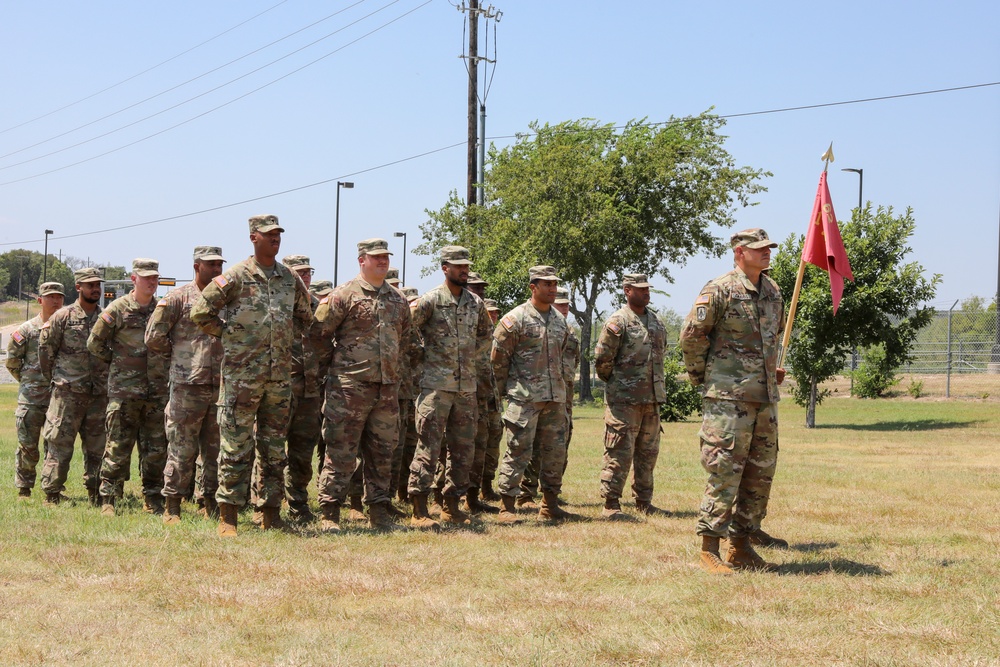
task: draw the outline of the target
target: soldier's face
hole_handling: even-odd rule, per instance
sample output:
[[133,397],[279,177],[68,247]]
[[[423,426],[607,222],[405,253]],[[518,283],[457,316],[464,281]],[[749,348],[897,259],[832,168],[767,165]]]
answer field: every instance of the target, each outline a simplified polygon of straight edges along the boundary
[[159,275],[147,276],[140,276],[133,274],[131,277],[137,295],[143,298],[151,297],[157,290]]
[[447,281],[452,284],[461,287],[468,287],[468,276],[471,265],[459,264],[453,264],[447,263],[441,266]]
[[485,298],[485,291],[486,285],[482,283],[477,283],[473,284],[467,284],[466,287],[469,291],[475,294],[481,298]]
[[281,232],[278,230],[273,230],[265,233],[257,232],[251,232],[250,238],[255,250],[255,254],[272,259],[278,255],[280,249],[281,239]]
[[308,268],[304,268],[302,269],[296,269],[295,273],[300,277],[307,288],[311,287],[312,273],[312,269]]
[[41,304],[43,316],[49,316],[64,305],[64,296],[60,294],[50,294],[38,298],[38,302]]
[[100,300],[102,283],[99,281],[91,281],[93,282],[81,283],[77,283],[76,286],[80,299],[84,302],[90,304],[97,304]]
[[641,309],[646,307],[650,300],[650,291],[649,287],[640,288],[631,286],[624,288],[627,301],[630,307]]
[[756,271],[762,271],[769,268],[770,260],[771,248],[767,247],[754,249],[744,246],[741,247],[743,260],[745,269],[750,269]]
[[388,254],[366,254],[359,258],[359,263],[362,274],[369,280],[383,281],[389,269],[390,257]]
[[496,324],[499,318],[499,311],[495,310],[488,310],[488,314],[491,320],[491,322],[494,326]]
[[530,284],[530,288],[534,298],[541,303],[550,305],[554,303],[556,297],[558,286],[558,281],[554,280],[537,280]]
[[565,317],[568,317],[569,311],[569,303],[554,303],[553,307]]
[[223,261],[219,260],[214,260],[208,261],[204,260],[200,260],[195,263],[194,268],[196,272],[196,279],[199,284],[206,285],[213,279],[221,274],[223,270]]

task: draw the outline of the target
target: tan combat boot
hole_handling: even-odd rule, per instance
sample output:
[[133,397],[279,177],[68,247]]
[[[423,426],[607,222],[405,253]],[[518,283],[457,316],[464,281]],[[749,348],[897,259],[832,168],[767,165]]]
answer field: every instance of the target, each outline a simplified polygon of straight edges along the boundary
[[368,519],[370,528],[374,530],[387,531],[395,530],[401,528],[393,519],[389,513],[387,507],[388,501],[373,504],[369,506],[369,515]]
[[46,493],[46,497],[44,501],[43,500],[43,505],[50,506],[54,506],[58,505],[63,501],[68,499],[60,493]]
[[362,503],[362,495],[350,495],[350,507],[348,515],[348,520],[353,521],[365,521],[366,519],[364,512],[364,507]]
[[237,537],[237,521],[238,509],[236,505],[224,503],[218,503],[219,513],[219,523],[217,529],[218,535],[225,538]]
[[321,506],[322,517],[319,524],[319,531],[326,534],[335,534],[341,531],[340,524],[340,504],[329,504]]
[[92,489],[88,489],[88,501],[91,506],[97,508],[101,507],[101,500],[98,489],[94,488]]
[[163,523],[166,525],[175,525],[180,523],[181,519],[180,514],[181,498],[178,496],[170,496],[166,498],[166,508],[162,518]]
[[454,495],[449,495],[444,497],[444,506],[441,512],[440,517],[441,522],[457,525],[467,525],[482,523],[477,519],[475,519],[461,510],[459,506],[460,498]]
[[411,496],[411,500],[413,507],[413,515],[410,521],[411,527],[423,530],[440,530],[440,524],[429,516],[427,505],[427,494],[416,494]]
[[116,515],[115,500],[115,496],[101,496],[101,515],[112,517]]
[[772,572],[778,568],[767,562],[757,554],[751,545],[749,536],[730,537],[730,545],[725,560],[733,569],[740,570],[756,570]]
[[470,487],[466,495],[466,505],[470,514],[477,514],[481,513],[496,514],[499,510],[492,506],[487,504],[480,499],[480,491],[479,487]]
[[143,511],[148,514],[161,515],[164,511],[164,497],[158,494],[156,495],[143,495]]
[[496,493],[492,487],[492,481],[488,482],[484,482],[481,491],[481,497],[484,502],[500,502],[500,496]]
[[19,502],[26,502],[30,501],[31,493],[31,488],[18,488],[18,493],[17,498]]
[[434,488],[432,498],[429,502],[428,509],[429,514],[440,514],[444,508],[444,500],[442,492],[440,488]]
[[622,512],[619,500],[611,498],[606,498],[602,512],[602,517],[611,521],[617,521],[626,520],[628,517]]
[[539,509],[539,506],[534,502],[534,498],[529,495],[519,495],[516,499],[515,503],[517,508],[529,511],[534,511]]
[[749,534],[750,542],[751,545],[782,549],[789,549],[789,543],[783,539],[774,537],[759,528]]
[[637,511],[641,514],[647,516],[662,516],[666,517],[672,515],[667,511],[653,505],[651,501],[646,501],[636,500],[635,506]]
[[280,516],[280,506],[278,507],[261,507],[262,521],[259,527],[263,530],[268,530],[272,529],[281,530],[285,530],[287,525]]
[[539,510],[538,519],[545,521],[555,521],[572,519],[576,516],[564,510],[559,505],[558,495],[556,493],[543,491],[542,503]]
[[702,549],[700,553],[700,565],[702,569],[711,574],[724,575],[732,575],[733,571],[731,567],[721,559],[719,551],[720,537],[702,536]]
[[496,521],[500,523],[510,525],[520,523],[521,519],[517,515],[517,511],[515,505],[515,497],[501,494],[500,497],[502,505]]

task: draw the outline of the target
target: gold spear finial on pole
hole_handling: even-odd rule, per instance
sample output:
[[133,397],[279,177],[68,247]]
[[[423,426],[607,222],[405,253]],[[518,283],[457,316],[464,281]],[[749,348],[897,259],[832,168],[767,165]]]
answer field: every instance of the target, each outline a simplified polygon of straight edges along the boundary
[[827,172],[828,167],[830,163],[835,161],[834,154],[832,148],[832,140],[826,152],[820,158],[825,161],[824,169],[824,173]]

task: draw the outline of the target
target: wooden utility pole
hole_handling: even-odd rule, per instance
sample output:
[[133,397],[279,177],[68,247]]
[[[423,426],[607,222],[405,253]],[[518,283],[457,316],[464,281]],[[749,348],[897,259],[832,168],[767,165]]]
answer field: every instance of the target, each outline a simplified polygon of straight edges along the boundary
[[468,73],[468,121],[467,172],[467,205],[472,205],[476,203],[477,152],[478,130],[477,122],[479,105],[477,92],[478,82],[478,41],[479,0],[469,0],[468,15],[469,32],[468,57],[466,61]]

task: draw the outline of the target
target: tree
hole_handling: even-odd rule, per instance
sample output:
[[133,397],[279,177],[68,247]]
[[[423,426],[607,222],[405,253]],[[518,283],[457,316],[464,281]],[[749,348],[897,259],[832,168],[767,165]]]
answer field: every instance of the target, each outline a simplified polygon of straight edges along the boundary
[[758,181],[770,173],[737,165],[723,147],[723,120],[706,113],[653,126],[635,120],[620,128],[590,120],[567,121],[554,126],[531,123],[529,134],[520,135],[513,145],[502,149],[490,148],[484,186],[484,206],[466,205],[454,191],[442,209],[428,212],[429,221],[421,225],[424,241],[415,252],[433,256],[442,245],[456,243],[470,248],[477,270],[491,283],[490,294],[507,310],[527,297],[527,269],[534,264],[553,264],[570,290],[570,309],[581,326],[581,400],[591,400],[590,371],[593,323],[598,296],[606,291],[619,292],[624,273],[641,272],[671,280],[667,263],[682,266],[697,252],[719,256],[725,247],[711,232],[712,226],[731,227],[737,205],[749,206],[751,197],[765,189]]
[[[911,358],[910,350],[919,330],[931,321],[935,309],[924,304],[933,299],[941,275],[925,278],[922,265],[905,259],[913,250],[906,244],[916,229],[912,209],[896,216],[891,208],[878,207],[873,213],[870,202],[863,210],[854,209],[852,220],[842,225],[841,232],[855,278],[854,282],[847,282],[837,315],[833,315],[828,275],[816,267],[807,264],[786,361],[796,382],[792,392],[795,402],[807,407],[806,427],[815,426],[815,408],[828,393],[817,391],[818,384],[841,373],[851,348],[884,346],[886,368],[896,369]],[[772,264],[771,275],[780,286],[787,308],[793,293],[804,237],[791,235],[782,245]]]
[[[0,254],[0,290],[4,298],[18,300],[35,298],[41,283],[45,280],[44,257],[42,253],[20,249],[16,249]],[[47,280],[61,283],[65,286],[67,302],[77,297],[73,283],[72,272],[51,253],[48,258]]]

